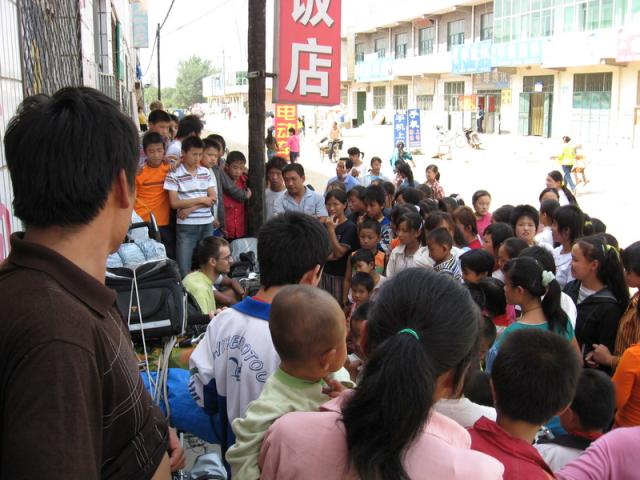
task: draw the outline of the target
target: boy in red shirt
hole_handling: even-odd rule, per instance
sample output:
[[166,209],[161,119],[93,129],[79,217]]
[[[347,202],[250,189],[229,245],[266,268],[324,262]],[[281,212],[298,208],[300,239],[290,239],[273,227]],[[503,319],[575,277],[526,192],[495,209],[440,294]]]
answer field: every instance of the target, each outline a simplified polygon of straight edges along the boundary
[[[230,241],[236,239],[246,237],[246,212],[245,202],[237,200],[225,192],[224,197],[225,224],[226,238]],[[229,176],[237,186],[247,192],[247,200],[251,197],[251,192],[247,185],[247,177],[245,173],[247,163],[244,154],[238,151],[232,151],[227,156],[225,165],[224,174]]]
[[582,363],[574,347],[561,336],[549,331],[537,329],[521,329],[511,333],[502,344],[491,373],[491,383],[497,414],[496,422],[483,417],[469,429],[472,441],[471,448],[489,455],[499,460],[505,467],[504,480],[546,480],[554,478],[552,471],[532,444],[541,425],[547,422],[554,416],[559,415],[569,408],[574,396]]

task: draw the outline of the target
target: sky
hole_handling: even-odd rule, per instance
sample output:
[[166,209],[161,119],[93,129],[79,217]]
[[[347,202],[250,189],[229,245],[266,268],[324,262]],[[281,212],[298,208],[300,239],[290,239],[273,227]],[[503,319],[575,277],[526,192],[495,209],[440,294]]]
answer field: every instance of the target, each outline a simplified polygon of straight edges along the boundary
[[[193,54],[211,61],[213,65],[221,69],[224,55],[227,69],[246,70],[247,54],[248,5],[252,0],[176,0],[161,33],[161,82],[163,87],[174,86],[179,61],[188,59]],[[162,22],[171,4],[171,0],[148,0],[149,30],[149,48],[153,45],[157,24]],[[141,67],[145,84],[157,85],[157,60],[154,52],[150,64],[151,48],[140,50]],[[269,0],[267,4],[267,39],[272,38],[272,16],[273,3]]]

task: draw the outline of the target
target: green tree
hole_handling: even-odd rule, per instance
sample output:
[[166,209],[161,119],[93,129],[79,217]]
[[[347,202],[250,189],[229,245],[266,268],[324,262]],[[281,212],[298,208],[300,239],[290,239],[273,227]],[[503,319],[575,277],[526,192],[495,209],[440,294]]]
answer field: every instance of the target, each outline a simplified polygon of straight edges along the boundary
[[194,104],[204,102],[204,98],[202,95],[202,79],[216,72],[209,61],[194,55],[187,60],[180,61],[178,67],[178,72],[176,80],[176,93],[175,98],[177,106],[184,108]]
[[[176,87],[167,87],[162,89],[162,101],[163,105],[167,111],[174,109],[183,107],[182,105],[178,105],[176,98]],[[152,101],[157,100],[157,87],[153,86],[150,86],[144,89],[145,105],[149,106]]]

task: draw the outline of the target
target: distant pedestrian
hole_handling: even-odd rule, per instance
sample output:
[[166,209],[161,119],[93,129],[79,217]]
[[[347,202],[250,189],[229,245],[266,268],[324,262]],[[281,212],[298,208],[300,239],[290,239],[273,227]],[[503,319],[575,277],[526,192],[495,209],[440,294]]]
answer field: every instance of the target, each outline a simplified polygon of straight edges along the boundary
[[576,147],[571,142],[571,138],[567,136],[563,136],[563,146],[561,154],[557,157],[551,157],[558,161],[561,164],[564,175],[564,182],[571,190],[575,195],[576,186],[572,178],[571,173],[576,161]]
[[406,151],[404,142],[400,141],[397,143],[396,148],[393,153],[390,160],[391,166],[395,167],[397,161],[401,160],[405,162],[410,162],[415,169],[416,165],[410,152]]
[[142,107],[138,107],[138,120],[141,132],[145,132],[149,129],[148,128],[147,118]]
[[287,145],[290,151],[289,155],[291,164],[296,162],[300,155],[300,140],[299,136],[296,132],[295,128],[292,127],[288,129],[289,137],[287,140]]
[[482,108],[479,108],[477,112],[476,120],[477,128],[477,132],[480,133],[484,133],[483,126],[484,116],[484,112]]
[[273,134],[273,127],[269,127],[267,131],[267,135],[265,139],[265,144],[267,151],[267,160],[271,160],[276,154],[278,150],[278,146],[277,141]]

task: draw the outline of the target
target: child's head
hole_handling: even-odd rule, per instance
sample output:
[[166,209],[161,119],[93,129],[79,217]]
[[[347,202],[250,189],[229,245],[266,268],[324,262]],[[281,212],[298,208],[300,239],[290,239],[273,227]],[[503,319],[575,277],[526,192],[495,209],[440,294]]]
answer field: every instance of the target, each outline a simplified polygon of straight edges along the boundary
[[290,136],[294,136],[296,133],[296,129],[292,127],[291,126],[288,130],[288,132]]
[[376,156],[372,157],[370,161],[371,171],[374,175],[379,175],[381,170],[382,165],[382,161],[380,157]]
[[507,204],[508,205],[503,205],[494,211],[492,215],[492,223],[505,223],[510,224],[511,215],[515,207]]
[[491,201],[491,196],[489,192],[485,190],[478,190],[473,194],[472,199],[472,204],[476,214],[481,217],[486,216],[489,212]]
[[370,274],[375,271],[375,259],[374,255],[371,251],[367,249],[361,248],[354,253],[351,257],[351,263],[352,267],[356,272],[360,272]]
[[365,187],[358,185],[353,187],[347,192],[348,202],[348,206],[351,213],[359,214],[365,211],[364,196]]
[[223,157],[226,152],[226,141],[222,135],[218,134],[211,134],[206,138],[216,141],[221,145],[222,151],[222,155]]
[[555,213],[554,220],[552,224],[553,239],[557,242],[573,245],[577,239],[583,236],[584,220],[584,214],[578,206],[574,205],[566,205],[558,208]]
[[374,287],[374,281],[370,274],[363,272],[357,272],[352,276],[351,283],[351,292],[353,301],[355,304],[359,304],[368,300]]
[[600,370],[584,368],[580,373],[574,398],[569,408],[560,417],[560,422],[563,428],[569,432],[602,433],[609,427],[613,418],[616,402],[615,389],[610,377]]
[[417,206],[422,199],[424,195],[419,189],[408,187],[403,189],[396,192],[395,199],[395,204],[408,204]]
[[152,167],[158,167],[163,162],[165,155],[165,145],[163,137],[160,133],[153,131],[149,131],[144,134],[142,141],[143,143],[143,149],[147,158],[146,163]]
[[367,216],[373,220],[379,220],[383,215],[383,209],[385,205],[385,201],[386,197],[384,189],[379,186],[370,186],[365,189],[363,197]]
[[181,145],[183,156],[183,162],[187,167],[191,167],[196,166],[199,164],[203,154],[204,147],[204,143],[199,137],[195,136],[189,136],[183,140]]
[[[624,268],[626,281],[627,285],[631,288],[640,288],[640,240],[630,245],[622,251],[621,256],[622,264]],[[639,303],[639,310],[640,308],[640,301]]]
[[571,249],[572,259],[571,271],[574,278],[583,282],[596,279],[608,288],[618,301],[621,306],[626,307],[629,301],[629,291],[625,281],[624,273],[618,249],[614,246],[606,242],[601,234],[580,238]]
[[460,256],[460,263],[462,271],[463,281],[470,283],[477,283],[481,279],[491,275],[493,271],[494,259],[492,255],[483,249],[474,249],[466,252]]
[[380,240],[381,228],[379,221],[368,219],[366,219],[358,225],[358,235],[360,244],[362,248],[371,251],[375,251]]
[[498,249],[497,256],[497,261],[499,269],[503,270],[505,265],[508,261],[517,257],[520,253],[523,250],[529,246],[525,241],[519,238],[515,237],[511,237],[504,240]]
[[540,223],[546,227],[550,227],[553,223],[554,218],[556,212],[560,206],[558,200],[552,199],[546,199],[541,201],[540,208]]
[[419,245],[423,244],[424,234],[424,230],[421,218],[417,211],[409,211],[400,216],[397,221],[397,235],[401,244],[406,245],[415,245],[416,243]]
[[178,129],[176,134],[176,138],[181,139],[185,139],[186,137],[193,136],[199,137],[204,127],[201,119],[196,115],[187,115],[180,120],[178,125]]
[[347,194],[343,191],[338,189],[334,189],[327,192],[325,196],[325,205],[329,216],[333,218],[337,217],[341,217],[344,213],[347,207]]
[[548,187],[544,189],[543,189],[539,196],[539,202],[541,203],[545,200],[552,200],[559,201],[560,197],[557,189]]
[[462,233],[467,243],[471,242],[477,237],[478,233],[476,217],[473,210],[470,207],[462,206],[454,210],[452,215],[457,226]]
[[569,143],[571,140],[572,139],[568,136],[563,136],[562,138],[564,143]]
[[342,367],[346,359],[346,322],[344,314],[336,300],[324,290],[306,285],[285,286],[275,297],[272,303],[269,316],[269,327],[274,346],[283,364],[308,378],[321,379],[329,373],[337,371]]
[[426,167],[426,178],[429,183],[440,180],[440,173],[438,168],[435,164],[431,164]]
[[568,326],[568,318],[561,306],[561,289],[552,272],[543,269],[542,265],[532,257],[522,256],[508,261],[504,267],[505,281],[505,291],[507,302],[513,305],[521,305],[530,304],[532,300],[539,301],[550,331],[566,331]]
[[465,378],[463,392],[465,397],[471,401],[471,402],[489,407],[494,407],[494,403],[491,388],[491,379],[489,373],[481,370],[478,368],[474,368],[468,372]]
[[443,262],[451,257],[451,250],[453,246],[453,238],[447,229],[443,227],[438,227],[428,233],[426,240],[429,252],[429,256],[433,259],[436,264]]
[[519,205],[514,208],[511,214],[511,225],[517,238],[520,238],[530,245],[534,243],[534,238],[537,232],[539,221],[539,215],[537,210],[531,205]]
[[555,275],[556,271],[556,267],[555,262],[553,255],[547,248],[540,246],[534,246],[528,247],[520,252],[519,258],[526,257],[533,258],[541,265],[544,270],[549,271]]
[[199,241],[196,251],[196,258],[198,263],[198,267],[203,270],[211,266],[215,274],[228,274],[231,266],[231,251],[228,243],[225,239],[218,237],[210,236]]
[[514,236],[513,230],[509,224],[500,222],[498,223],[493,223],[487,226],[483,235],[483,249],[493,255],[497,262],[498,251],[503,242],[507,239]]
[[236,151],[232,151],[227,155],[225,167],[230,177],[235,181],[239,179],[245,172],[246,164],[246,158],[242,152]]
[[160,109],[151,111],[148,117],[148,124],[149,132],[154,132],[159,134],[165,138],[169,138],[170,136],[171,118],[169,114],[163,110]]
[[358,147],[352,147],[347,150],[347,154],[354,164],[355,165],[360,165],[363,154],[359,149]]
[[553,170],[547,174],[545,185],[549,188],[553,188],[558,191],[564,188],[563,178],[564,179],[562,172],[557,170]]
[[414,176],[411,168],[408,163],[404,162],[396,162],[396,172],[401,178],[406,179],[410,187],[415,186]]
[[177,137],[176,136],[177,132],[178,132],[179,120],[177,116],[173,114],[169,114],[170,118],[169,138],[172,140]]
[[565,410],[570,404],[574,396],[580,372],[582,366],[574,346],[563,337],[549,331],[537,329],[524,329],[511,332],[502,343],[492,368],[491,379],[496,407],[498,414],[514,421],[520,421],[539,426]]
[[504,283],[500,280],[490,276],[481,279],[478,284],[484,293],[485,299],[484,311],[491,317],[498,317],[505,314],[507,305],[504,286]]
[[284,186],[284,181],[282,172],[284,167],[288,163],[281,157],[276,155],[269,160],[266,164],[265,169],[266,174],[269,188],[273,191],[279,191],[283,190]]
[[367,301],[358,305],[351,315],[349,329],[352,343],[356,354],[359,358],[363,359],[365,358],[360,340],[362,337],[362,326],[364,321],[368,319],[369,312],[373,305],[372,301]]
[[204,142],[204,149],[202,158],[201,163],[205,168],[211,168],[218,165],[219,160],[222,155],[222,148],[219,142],[216,141],[209,138],[205,138],[203,142]]

